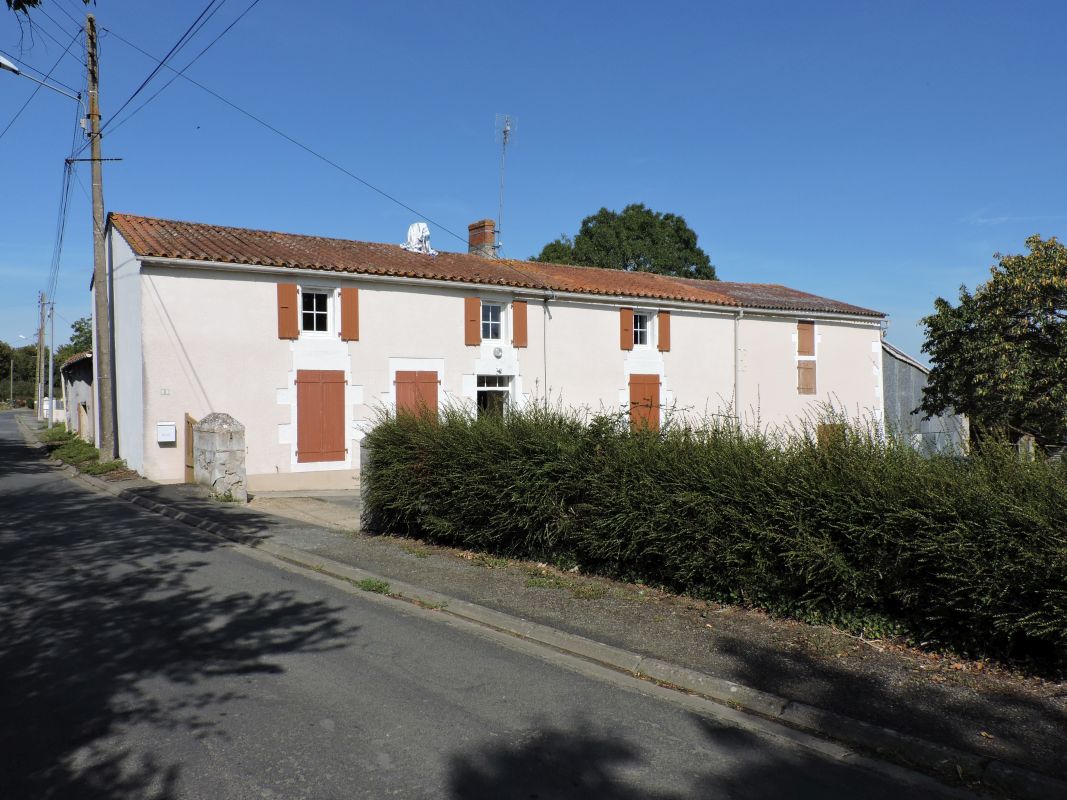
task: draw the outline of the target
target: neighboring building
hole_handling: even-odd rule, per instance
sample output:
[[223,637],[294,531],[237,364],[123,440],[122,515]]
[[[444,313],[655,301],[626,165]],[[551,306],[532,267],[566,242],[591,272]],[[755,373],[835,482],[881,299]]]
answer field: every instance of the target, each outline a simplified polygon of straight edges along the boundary
[[458,403],[485,413],[542,399],[595,411],[631,411],[632,424],[657,428],[670,415],[736,414],[765,426],[786,425],[826,405],[882,421],[881,313],[779,286],[693,280],[651,274],[497,259],[471,253],[492,253],[493,223],[487,219],[470,226],[470,254],[417,252],[423,239],[405,247],[110,214],[106,230],[113,305],[119,452],[132,468],[157,481],[183,480],[186,423],[214,411],[228,412],[246,426],[248,483],[251,490],[353,488],[359,462],[359,443],[381,410],[435,408]]
[[68,359],[60,366],[60,373],[63,396],[64,416],[61,420],[66,426],[67,430],[90,442],[95,441],[95,406],[92,352],[83,352]]
[[963,415],[950,413],[928,418],[919,410],[923,397],[923,391],[928,381],[929,369],[888,342],[882,340],[885,419],[887,433],[904,437],[915,445],[929,452],[963,452],[969,437],[968,419]]

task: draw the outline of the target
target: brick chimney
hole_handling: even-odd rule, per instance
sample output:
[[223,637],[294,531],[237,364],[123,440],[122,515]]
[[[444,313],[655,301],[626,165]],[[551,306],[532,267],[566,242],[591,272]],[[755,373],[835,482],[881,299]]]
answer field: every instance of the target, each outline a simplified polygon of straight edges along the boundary
[[495,257],[494,241],[495,223],[492,219],[484,219],[468,225],[469,236],[468,241],[468,252],[474,254],[489,258]]

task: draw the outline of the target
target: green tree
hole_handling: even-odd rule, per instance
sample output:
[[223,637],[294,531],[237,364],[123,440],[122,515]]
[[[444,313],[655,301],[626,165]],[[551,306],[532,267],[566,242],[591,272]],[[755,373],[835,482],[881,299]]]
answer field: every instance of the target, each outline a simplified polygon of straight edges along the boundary
[[717,280],[716,271],[708,256],[697,244],[697,235],[680,215],[653,211],[642,204],[630,204],[619,213],[605,208],[583,220],[578,234],[572,239],[565,235],[547,244],[533,261],[603,267],[633,271],[643,271],[679,277]]
[[92,349],[92,325],[90,317],[82,317],[74,321],[71,325],[71,334],[69,342],[57,348],[55,358],[56,365],[60,365],[73,356],[88,351]]
[[14,396],[17,403],[30,403],[36,395],[35,383],[36,375],[36,346],[31,344],[17,349],[5,342],[0,342],[0,399],[7,401],[10,388],[10,372],[12,364],[14,368]]
[[932,367],[921,410],[934,415],[951,408],[968,415],[980,430],[1002,433],[1012,439],[1032,433],[1043,445],[1067,440],[1067,249],[1054,237],[1046,240],[1034,235],[1026,240],[1027,255],[995,255],[999,263],[991,269],[991,278],[972,293],[962,286],[957,307],[938,297],[934,313],[921,320],[927,331],[923,351],[929,354]]

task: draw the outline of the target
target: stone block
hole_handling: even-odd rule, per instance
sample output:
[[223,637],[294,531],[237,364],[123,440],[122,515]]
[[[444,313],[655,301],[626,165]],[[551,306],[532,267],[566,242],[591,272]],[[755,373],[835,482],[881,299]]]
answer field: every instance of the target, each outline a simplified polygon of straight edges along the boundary
[[243,425],[228,414],[216,412],[208,415],[193,426],[194,481],[198,484],[205,485],[217,496],[228,497],[240,502],[248,502],[245,460],[245,430]]

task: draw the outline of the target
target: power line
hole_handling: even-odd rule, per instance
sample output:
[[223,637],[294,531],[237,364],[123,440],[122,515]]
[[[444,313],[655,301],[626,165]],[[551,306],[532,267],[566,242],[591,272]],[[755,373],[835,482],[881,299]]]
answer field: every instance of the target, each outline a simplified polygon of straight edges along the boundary
[[[223,96],[187,75],[179,74],[183,79],[245,116],[330,166],[397,205],[421,218],[467,245],[467,238],[460,235],[403,202],[397,198],[353,173],[341,165],[303,143],[252,113],[237,105]],[[109,34],[146,57],[175,72],[179,72],[168,65],[163,65],[157,58],[109,28],[102,28]]]
[[169,81],[165,84],[143,103],[115,125],[112,129],[112,134],[116,131],[156,98],[180,77],[184,77],[184,73],[202,56],[209,50],[262,0],[254,0],[251,4],[190,61],[179,71],[172,76]]
[[[0,133],[0,139],[2,139],[33,100],[42,87],[39,83],[29,97],[9,122],[5,128]],[[74,34],[63,52],[45,76],[45,80],[49,80],[52,72],[56,69],[75,41],[78,37],[79,32]]]
[[172,47],[163,60],[158,62],[156,66],[112,116],[110,120],[100,129],[98,135],[102,135],[109,125],[139,94],[164,66],[167,66],[166,62],[182,47],[194,29],[201,20],[215,4],[217,0],[209,0],[208,4]]
[[[63,25],[55,20],[52,16],[47,13],[46,9],[42,6],[38,6],[34,13],[39,13],[43,15],[64,34],[69,32]],[[75,29],[80,30],[81,26],[79,23],[75,22]],[[41,26],[41,30],[47,34],[47,31]]]
[[53,5],[60,10],[76,27],[81,28],[82,23],[78,20],[59,3]]
[[47,295],[54,299],[59,277],[64,242],[73,186],[73,171],[76,165],[72,159],[79,140],[81,113],[81,109],[79,105],[75,118],[70,150],[71,158],[64,161],[64,171],[61,197],[56,226],[56,235],[53,251],[52,261],[49,273]]

